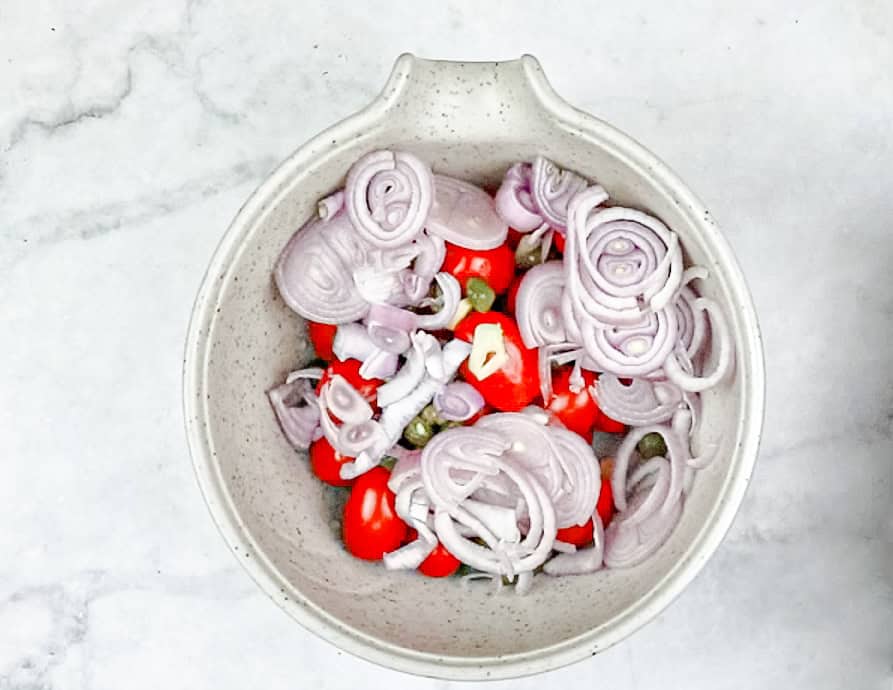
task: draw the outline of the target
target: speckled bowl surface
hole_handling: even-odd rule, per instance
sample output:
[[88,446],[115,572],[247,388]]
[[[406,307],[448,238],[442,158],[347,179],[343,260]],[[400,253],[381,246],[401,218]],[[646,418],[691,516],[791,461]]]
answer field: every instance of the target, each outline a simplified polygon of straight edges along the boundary
[[[543,671],[598,653],[656,616],[697,574],[724,536],[742,499],[756,456],[764,405],[762,348],[752,302],[734,257],[706,209],[660,161],[618,130],[569,106],[552,91],[534,57],[500,63],[460,63],[428,61],[402,55],[380,97],[367,108],[314,138],[291,156],[246,202],[220,244],[197,297],[188,338],[184,371],[184,395],[187,432],[198,480],[215,522],[233,552],[268,595],[307,628],[344,649],[378,663],[408,672],[453,679],[505,678]],[[406,149],[424,158],[436,171],[494,187],[511,162],[541,154],[601,183],[616,201],[654,212],[679,234],[689,260],[711,269],[703,291],[721,302],[729,318],[738,356],[734,378],[704,396],[704,420],[694,449],[708,440],[721,442],[720,459],[698,476],[678,526],[663,549],[637,568],[556,579],[540,576],[526,598],[484,587],[465,588],[458,580],[430,579],[354,559],[343,550],[337,530],[337,495],[313,478],[306,462],[282,438],[264,391],[312,357],[303,320],[283,305],[270,278],[275,259],[291,234],[314,214],[317,199],[342,185],[351,162],[375,148]]]

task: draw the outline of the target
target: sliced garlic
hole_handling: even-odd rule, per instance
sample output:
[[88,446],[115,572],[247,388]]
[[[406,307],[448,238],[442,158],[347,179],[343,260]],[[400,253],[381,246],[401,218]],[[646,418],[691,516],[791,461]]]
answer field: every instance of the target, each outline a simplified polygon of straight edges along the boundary
[[447,326],[448,330],[455,330],[456,326],[472,311],[472,304],[468,298],[463,298],[458,303],[453,318]]
[[483,380],[500,370],[508,360],[502,329],[499,324],[479,324],[475,329],[472,342],[472,348],[468,358],[468,367],[478,380]]

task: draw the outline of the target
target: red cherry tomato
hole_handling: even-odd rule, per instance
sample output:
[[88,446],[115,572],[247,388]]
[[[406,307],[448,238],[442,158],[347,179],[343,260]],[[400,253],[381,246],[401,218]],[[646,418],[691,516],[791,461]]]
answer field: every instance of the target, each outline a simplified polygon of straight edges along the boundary
[[591,442],[593,428],[601,413],[588,388],[595,382],[597,377],[592,371],[582,370],[584,386],[579,392],[574,393],[570,388],[570,380],[573,368],[565,365],[553,373],[552,384],[553,394],[546,407],[567,428]]
[[367,560],[380,560],[383,554],[399,548],[407,533],[407,526],[397,515],[395,509],[395,495],[386,487],[391,473],[383,467],[376,467],[354,480],[350,495],[344,507],[342,535],[347,550],[356,557]]
[[560,251],[563,255],[565,251],[566,240],[565,236],[560,233],[556,231],[553,235],[553,245]]
[[515,229],[509,226],[506,243],[512,248],[516,249],[520,241],[526,233],[522,233]]
[[335,359],[332,349],[333,342],[338,325],[334,325],[310,321],[308,325],[309,336],[318,357],[328,361]]
[[[420,572],[430,577],[445,577],[454,574],[462,563],[450,553],[440,542],[418,568]],[[416,529],[410,528],[408,531],[405,543],[413,542],[418,536]]]
[[362,363],[355,359],[340,360],[336,359],[329,364],[317,386],[316,391],[319,394],[325,382],[335,375],[340,375],[350,384],[369,402],[375,407],[378,387],[385,382],[380,379],[368,379],[361,376],[359,372]]
[[597,512],[601,519],[604,527],[607,527],[613,517],[614,511],[613,494],[611,484],[611,478],[614,462],[612,458],[605,458],[600,462],[601,476],[601,488],[596,508]]
[[591,517],[587,522],[582,525],[576,525],[560,529],[557,532],[556,539],[580,547],[584,547],[593,541],[594,527]]
[[509,313],[515,314],[517,294],[522,280],[525,274],[521,274],[516,276],[515,276],[508,290],[506,302]]
[[609,417],[599,410],[598,418],[596,419],[594,428],[598,431],[610,433],[624,433],[626,430],[626,425]]
[[515,262],[514,253],[508,245],[504,244],[490,250],[472,250],[446,242],[446,254],[441,270],[452,274],[464,289],[469,278],[478,277],[485,281],[497,295],[504,293],[507,289],[514,275]]
[[[596,431],[611,433],[624,433],[626,430],[626,426],[621,422],[615,420],[607,416],[598,408],[593,428]],[[628,385],[632,381],[626,379],[624,385]]]
[[537,350],[524,347],[517,324],[507,315],[497,312],[474,312],[458,324],[454,332],[456,337],[471,343],[475,330],[479,324],[499,324],[502,330],[505,347],[508,359],[501,369],[482,380],[478,379],[469,369],[467,359],[461,366],[460,370],[465,380],[475,387],[492,407],[502,411],[518,411],[527,405],[537,396],[539,391]]
[[462,423],[467,426],[470,426],[476,423],[480,418],[489,414],[493,411],[492,407],[485,403],[483,407],[476,413],[470,418]]
[[[597,501],[596,510],[605,529],[611,521],[614,513],[613,495],[611,485],[611,473],[613,469],[613,459],[607,458],[601,461],[601,486],[599,496]],[[582,525],[575,525],[557,530],[556,539],[579,547],[584,547],[593,541],[594,533],[594,526],[591,518]]]
[[459,569],[461,562],[454,556],[439,542],[429,556],[419,565],[418,570],[425,575],[431,577],[446,577],[452,575]]
[[352,484],[352,480],[345,480],[340,477],[340,467],[347,462],[351,462],[355,459],[336,452],[327,439],[323,437],[313,442],[309,450],[311,469],[318,478],[324,482],[333,486],[348,486]]

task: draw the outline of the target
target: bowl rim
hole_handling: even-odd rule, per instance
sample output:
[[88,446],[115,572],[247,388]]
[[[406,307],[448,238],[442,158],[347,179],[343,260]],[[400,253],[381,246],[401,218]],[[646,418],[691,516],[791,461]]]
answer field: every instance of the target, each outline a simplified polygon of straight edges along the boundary
[[231,552],[265,593],[308,630],[344,650],[384,667],[423,676],[452,680],[509,679],[556,669],[604,651],[652,620],[671,603],[700,572],[727,533],[743,499],[757,458],[765,410],[765,378],[762,341],[752,298],[734,254],[706,208],[670,168],[638,142],[611,125],[566,103],[551,87],[535,57],[526,54],[517,61],[541,106],[556,120],[584,138],[597,138],[600,145],[611,144],[614,154],[672,197],[689,220],[699,228],[723,267],[725,281],[742,324],[747,347],[737,357],[746,360],[751,379],[742,383],[743,411],[736,430],[739,440],[735,460],[705,525],[685,553],[646,595],[615,617],[579,635],[548,646],[511,655],[482,657],[445,657],[401,647],[344,624],[294,590],[259,547],[243,523],[225,487],[206,431],[208,415],[206,395],[211,326],[226,278],[243,246],[243,239],[263,214],[279,200],[295,171],[354,132],[386,114],[405,87],[415,65],[473,64],[421,60],[407,53],[399,57],[381,95],[369,105],[310,139],[276,168],[258,187],[240,208],[214,252],[195,299],[188,328],[183,363],[183,410],[186,434],[197,482],[216,526]]

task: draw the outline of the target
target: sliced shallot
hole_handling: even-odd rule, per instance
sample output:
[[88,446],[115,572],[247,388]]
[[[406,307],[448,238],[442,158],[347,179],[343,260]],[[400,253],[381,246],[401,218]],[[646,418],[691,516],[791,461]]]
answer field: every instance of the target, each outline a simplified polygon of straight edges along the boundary
[[667,448],[670,473],[670,483],[666,498],[667,506],[675,503],[681,492],[684,468],[688,453],[687,439],[682,439],[670,425],[648,425],[631,429],[627,434],[615,453],[615,462],[611,482],[615,506],[621,512],[627,509],[628,484],[632,479],[628,481],[627,476],[633,453],[635,453],[639,442],[643,437],[651,433],[657,433],[662,437]]
[[531,185],[532,181],[532,166],[528,163],[521,162],[511,166],[505,175],[502,183],[497,192],[495,199],[496,210],[500,217],[510,226],[519,232],[529,232],[541,226],[544,220],[534,204]]
[[428,233],[440,237],[453,244],[475,250],[484,250],[496,248],[505,241],[508,231],[508,227],[504,219],[497,215],[493,200],[485,191],[462,180],[442,175],[434,175],[434,202],[425,226]]
[[[672,482],[666,460],[662,458],[653,458],[643,465],[640,475],[645,474],[644,470],[657,472],[657,480],[652,483],[644,482],[632,487],[632,497],[625,499],[626,509],[615,514],[605,533],[604,564],[612,568],[623,568],[637,565],[659,549],[670,535],[680,517],[683,503],[680,495],[674,500],[668,500]],[[663,509],[653,507],[662,505]]]
[[354,164],[349,171],[345,188],[345,203],[348,217],[361,237],[372,245],[385,248],[403,245],[413,240],[423,229],[433,201],[434,184],[430,167],[411,153],[380,150],[365,155]]
[[285,383],[290,384],[300,379],[304,379],[317,380],[321,379],[324,373],[323,369],[319,367],[309,367],[293,371],[286,376]]
[[345,215],[340,214],[328,222],[312,221],[296,232],[284,249],[274,269],[274,277],[281,296],[288,306],[306,319],[329,324],[342,324],[362,318],[368,309],[368,303],[361,295],[350,276],[355,265],[362,261],[365,248]]
[[655,381],[634,377],[629,385],[624,385],[616,375],[604,373],[590,389],[601,411],[610,418],[631,426],[641,426],[665,422],[671,419],[682,400],[682,392],[671,382]]
[[469,419],[482,409],[485,402],[479,391],[467,382],[457,381],[448,384],[435,394],[433,401],[434,406],[439,416],[444,420],[461,422]]
[[[377,391],[377,402],[383,409],[378,422],[383,431],[382,440],[356,456],[354,463],[344,463],[339,471],[342,478],[351,479],[378,465],[385,453],[396,444],[407,424],[431,401],[434,396],[456,373],[461,363],[467,358],[470,347],[466,342],[456,339],[451,340],[441,348],[434,337],[424,333],[416,333],[413,338],[416,347],[404,366],[392,381],[379,387]],[[444,379],[433,378],[427,371],[426,352],[432,341],[437,348]],[[385,386],[394,383],[410,365],[414,369],[401,379],[399,388],[388,388],[383,402],[382,395]]]
[[524,276],[518,289],[516,300],[516,315],[520,332],[525,345],[530,348],[534,348],[550,344],[562,343],[566,341],[566,334],[563,322],[561,307],[565,278],[563,264],[559,261],[552,261],[531,268]]
[[431,282],[437,272],[443,263],[446,252],[446,246],[443,239],[423,231],[413,242],[416,255],[409,272],[403,274],[403,287],[409,304],[417,305],[425,298],[429,291]]
[[568,204],[575,195],[587,187],[588,183],[586,179],[568,170],[564,170],[549,160],[541,156],[537,156],[534,160],[532,166],[532,178],[531,182],[533,201],[540,215],[550,226],[563,232],[567,226],[568,220]]
[[320,200],[318,204],[318,215],[321,221],[326,221],[331,220],[344,206],[344,199],[345,197],[343,189],[336,192]]
[[[435,528],[438,538],[448,551],[464,562],[481,571],[513,577],[521,572],[534,570],[548,558],[557,531],[554,510],[547,494],[536,478],[525,469],[501,457],[506,445],[498,433],[473,427],[457,427],[437,434],[423,451],[421,460],[422,478],[426,492],[435,508]],[[465,501],[475,490],[485,485],[489,479],[496,480],[501,478],[513,485],[526,504],[528,514],[525,534],[516,542],[498,538],[493,531],[464,505]],[[461,534],[459,525],[473,528],[487,546],[482,546]]]
[[[719,448],[719,444],[714,442],[706,444],[699,456],[694,457],[690,449],[686,457],[686,464],[688,468],[696,470],[706,469],[716,458]],[[693,416],[691,410],[680,408],[675,413],[673,417],[671,426],[679,438],[690,438],[693,430]]]
[[730,371],[734,362],[733,346],[731,336],[722,310],[716,302],[707,298],[698,298],[691,303],[692,309],[706,311],[710,318],[710,327],[712,340],[718,343],[718,353],[713,371],[709,375],[698,377],[687,373],[680,362],[680,353],[676,352],[665,361],[664,368],[667,377],[682,389],[691,392],[701,392],[718,384]]
[[404,364],[390,381],[380,386],[377,391],[377,401],[380,406],[385,407],[392,404],[405,397],[420,384],[426,373],[425,362],[425,348],[427,344],[427,334],[420,334],[412,338],[413,348],[408,354]]
[[668,308],[645,314],[639,321],[631,324],[598,326],[587,323],[581,324],[582,341],[588,355],[599,370],[627,377],[646,376],[660,370],[677,344],[678,329],[675,310]]
[[377,349],[365,359],[359,369],[359,373],[361,377],[369,379],[374,378],[383,379],[387,379],[393,376],[396,372],[399,360],[399,356],[396,354]]
[[357,423],[372,419],[373,411],[366,399],[342,376],[337,374],[330,377],[324,384],[319,395],[330,413],[343,422],[348,423]]
[[313,390],[313,384],[306,378],[296,378],[269,391],[268,396],[286,440],[295,448],[301,450],[307,450],[314,439],[314,434],[319,425],[319,412]]
[[395,511],[400,518],[416,530],[418,536],[415,540],[394,551],[384,554],[383,560],[386,568],[393,570],[414,569],[418,567],[437,545],[437,540],[429,524],[429,501],[422,487],[420,468],[420,451],[405,452],[393,468],[388,484],[389,489],[395,493]]
[[561,553],[545,563],[543,569],[546,574],[553,576],[578,575],[592,573],[601,569],[604,564],[605,532],[601,518],[598,513],[594,512],[592,517],[594,529],[593,540],[593,546],[568,553]]
[[384,431],[377,421],[370,419],[360,422],[342,424],[339,431],[339,445],[348,457],[355,457],[371,447],[381,447],[385,442]]
[[523,413],[502,413],[486,415],[477,422],[474,428],[495,432],[512,442],[503,455],[513,463],[523,467],[540,480],[548,493],[555,512],[557,524],[560,528],[582,523],[588,518],[598,498],[601,481],[598,462],[591,447],[579,435],[561,428],[543,424],[549,418],[542,409],[542,415],[535,415],[531,412],[538,408],[527,408]]
[[692,288],[686,285],[681,288],[676,298],[675,305],[679,327],[679,342],[684,348],[689,359],[694,358],[702,347],[706,334],[706,320],[703,311],[694,307],[697,296]]
[[447,328],[453,319],[462,297],[462,289],[457,279],[449,273],[441,272],[435,275],[434,279],[440,289],[439,308],[434,314],[422,314],[417,316],[417,324],[419,328],[430,330],[438,330]]
[[591,187],[571,200],[565,259],[568,297],[578,318],[593,320],[600,324],[631,324],[639,322],[649,310],[661,310],[669,304],[682,281],[682,256],[677,236],[659,220],[638,210],[621,207],[594,210],[606,197],[601,187]]
[[339,360],[356,359],[363,362],[378,349],[369,336],[367,329],[358,323],[346,323],[338,326],[332,345],[332,351]]
[[386,304],[372,304],[365,319],[370,340],[380,349],[395,354],[402,354],[411,346],[410,333],[416,327],[417,317],[413,312]]

